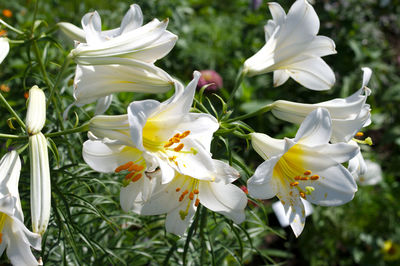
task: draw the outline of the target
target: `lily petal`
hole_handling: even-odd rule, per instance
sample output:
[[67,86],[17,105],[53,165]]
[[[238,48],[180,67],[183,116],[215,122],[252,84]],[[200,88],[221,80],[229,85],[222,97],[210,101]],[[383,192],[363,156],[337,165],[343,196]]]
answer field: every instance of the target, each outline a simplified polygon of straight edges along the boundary
[[279,190],[278,185],[276,181],[273,177],[273,170],[275,165],[280,158],[278,155],[264,162],[257,167],[255,172],[253,176],[248,180],[247,184],[249,193],[252,197],[259,199],[269,199],[273,197],[277,194]]
[[294,140],[294,141],[305,145],[312,146],[316,146],[328,143],[331,136],[331,124],[332,126],[330,115],[326,109],[322,108],[318,108],[310,113],[301,124],[299,129]]

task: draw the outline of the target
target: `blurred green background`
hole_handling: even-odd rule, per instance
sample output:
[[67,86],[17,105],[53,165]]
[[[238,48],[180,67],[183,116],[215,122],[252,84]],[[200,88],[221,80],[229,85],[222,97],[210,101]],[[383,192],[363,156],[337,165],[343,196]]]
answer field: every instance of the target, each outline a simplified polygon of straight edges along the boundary
[[[369,86],[373,92],[367,102],[372,106],[372,125],[365,129],[365,135],[373,138],[374,146],[362,148],[364,157],[381,164],[384,175],[383,182],[374,186],[360,186],[353,201],[341,207],[316,207],[313,215],[308,217],[304,233],[296,240],[290,230],[280,228],[270,206],[274,200],[264,202],[264,208],[249,206],[248,221],[238,228],[228,223],[218,225],[222,217],[214,215],[207,228],[210,238],[206,242],[207,248],[202,245],[203,241],[194,234],[193,243],[189,248],[189,262],[199,265],[196,252],[205,247],[209,261],[219,265],[280,263],[287,265],[399,265],[400,259],[400,207],[398,200],[400,193],[399,181],[400,145],[400,46],[400,0],[323,0],[313,5],[321,21],[319,34],[333,38],[338,54],[323,58],[336,73],[336,83],[331,90],[323,92],[310,91],[291,80],[276,89],[272,87],[272,73],[245,79],[241,90],[236,94],[234,114],[238,115],[253,111],[266,104],[279,99],[308,103],[315,103],[338,97],[346,97],[360,88],[362,77],[361,67],[370,67],[374,72]],[[79,165],[80,147],[71,147],[77,158],[65,158],[61,140],[56,140],[63,161],[70,161],[71,167],[65,164],[53,172],[53,223],[42,255],[49,263],[110,264],[162,264],[168,257],[170,265],[180,263],[179,255],[185,242],[163,232],[162,217],[133,217],[118,210],[118,180],[109,176],[101,176],[102,182],[93,182],[100,176],[83,165]],[[224,88],[217,93],[226,99],[233,87],[236,75],[243,62],[264,45],[263,26],[270,17],[266,1],[232,0],[213,1],[209,0],[144,0],[135,2],[142,7],[145,23],[154,18],[169,18],[168,30],[180,37],[170,54],[155,64],[184,82],[191,80],[193,70],[213,69],[223,77]],[[37,19],[45,21],[36,31],[49,37],[39,39],[39,45],[45,52],[47,69],[53,79],[73,43],[54,28],[57,22],[66,21],[79,26],[81,17],[89,11],[97,10],[101,14],[104,30],[117,27],[132,1],[87,0],[83,1],[41,0],[38,5]],[[10,54],[0,67],[0,81],[2,92],[10,103],[23,114],[24,106],[24,93],[34,84],[43,84],[37,65],[30,57],[29,44],[12,45]],[[0,1],[0,10],[9,9],[13,13],[11,17],[0,16],[8,23],[20,29],[31,28],[35,1]],[[292,137],[297,130],[296,126],[278,120],[268,113],[245,122],[258,131],[266,133],[277,138]],[[238,161],[244,158],[250,170],[241,174],[243,184],[262,159],[241,140],[232,138],[229,144]],[[64,107],[73,102],[71,80],[75,66],[71,65],[61,91]],[[119,95],[109,113],[122,113],[132,98],[132,94],[124,93]],[[214,158],[226,158],[222,143],[216,140],[214,144]],[[87,120],[94,107],[88,107],[82,111],[77,111],[81,120]],[[0,126],[3,133],[16,133],[2,120]],[[57,118],[49,114],[47,131],[57,130],[51,122]],[[287,12],[293,1],[278,1]],[[245,232],[246,227],[253,242],[249,244]],[[28,184],[29,174],[25,173],[21,179]],[[231,236],[233,232],[243,239],[243,243]],[[212,103],[218,105],[215,96],[208,95]],[[80,136],[72,140],[82,142],[86,137]],[[394,244],[384,251],[384,242]],[[29,190],[20,187],[27,199]],[[8,38],[13,39],[16,35],[9,31]],[[165,99],[166,95],[156,95],[156,99]],[[212,243],[220,249],[212,251]],[[80,196],[93,193],[85,199]],[[135,99],[146,97],[136,94]]]

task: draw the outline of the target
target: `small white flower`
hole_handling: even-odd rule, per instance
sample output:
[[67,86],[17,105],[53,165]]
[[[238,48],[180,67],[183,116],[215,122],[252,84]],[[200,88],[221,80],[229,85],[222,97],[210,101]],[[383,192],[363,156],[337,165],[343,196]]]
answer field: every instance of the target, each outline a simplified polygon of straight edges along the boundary
[[32,253],[30,246],[37,250],[41,250],[41,239],[40,235],[30,232],[25,226],[23,222],[24,219],[21,206],[18,190],[18,185],[21,167],[21,163],[17,151],[12,151],[3,156],[0,162],[0,256],[6,248],[7,255],[13,265],[38,265],[38,262]]
[[266,160],[256,170],[254,174],[248,181],[249,194],[256,198],[267,199],[277,196],[285,207],[285,213],[290,217],[290,224],[296,236],[300,235],[305,225],[305,213],[304,206],[300,199],[303,198],[312,203],[325,206],[335,206],[343,204],[353,199],[357,186],[353,177],[347,169],[340,164],[351,159],[359,152],[359,148],[349,144],[343,143],[329,144],[331,133],[331,121],[329,113],[326,109],[318,108],[310,113],[302,123],[294,139],[277,140],[260,133],[252,133],[252,144],[257,153]]
[[3,62],[4,58],[8,55],[9,51],[9,43],[7,38],[0,38],[0,65]]
[[333,86],[335,79],[334,73],[320,57],[336,53],[334,41],[329,38],[324,36],[317,36],[320,24],[319,19],[312,6],[305,0],[297,0],[290,9],[287,15],[281,6],[277,3],[272,2],[268,3],[273,20],[269,20],[265,28],[265,34],[266,44],[254,55],[245,61],[244,66],[244,72],[251,76],[274,71],[274,86],[278,86],[286,82],[290,76],[303,86],[313,90],[326,90]]
[[331,141],[336,142],[349,142],[361,128],[367,126],[371,123],[370,118],[370,105],[366,103],[367,98],[371,93],[370,89],[366,87],[370,79],[372,71],[368,68],[363,68],[364,73],[362,87],[352,95],[346,98],[339,98],[315,104],[308,104],[279,100],[272,104],[272,110],[273,115],[280,119],[293,123],[300,124],[310,112],[320,107],[329,110],[332,121],[332,132]]
[[44,92],[37,86],[35,84],[29,91],[28,105],[26,119],[26,123],[27,131],[30,135],[39,133],[42,129],[45,123],[46,119],[46,100]]
[[99,15],[96,11],[85,15],[82,19],[82,24],[85,35],[86,43],[81,43],[77,45],[75,49],[71,51],[71,55],[77,64],[86,64],[90,65],[97,64],[103,64],[102,59],[109,57],[115,57],[128,58],[150,63],[152,63],[168,54],[175,44],[177,40],[177,36],[166,30],[168,24],[168,20],[160,21],[155,19],[142,27],[143,19],[142,12],[139,5],[133,4],[123,19],[120,27],[112,30],[104,31],[101,30],[101,20]]
[[30,166],[31,176],[31,216],[33,232],[38,233],[42,235],[45,231],[49,222],[51,205],[51,193],[50,174],[48,154],[47,141],[43,134],[40,132],[29,137]]

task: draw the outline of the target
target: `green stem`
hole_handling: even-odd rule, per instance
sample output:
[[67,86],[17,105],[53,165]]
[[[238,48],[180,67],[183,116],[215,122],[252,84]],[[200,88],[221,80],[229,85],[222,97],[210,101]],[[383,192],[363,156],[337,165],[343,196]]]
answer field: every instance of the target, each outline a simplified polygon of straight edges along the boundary
[[21,126],[25,131],[26,127],[24,123],[20,117],[18,115],[8,103],[7,101],[1,93],[0,94],[0,100],[3,102],[7,109],[14,117],[20,126]]
[[4,26],[17,33],[22,35],[23,34],[25,33],[13,27],[1,19],[0,18],[0,23],[4,25]]
[[256,111],[240,116],[230,119],[226,121],[228,123],[237,121],[242,120],[249,118],[265,113],[269,111],[273,108],[273,104],[269,104]]
[[239,88],[244,78],[245,74],[245,73],[242,68],[241,68],[236,78],[234,88],[227,102],[227,105],[229,105],[232,101],[236,92]]
[[27,135],[23,136],[14,135],[10,134],[4,134],[0,133],[0,138],[11,139],[25,139],[29,137]]
[[58,132],[45,134],[46,137],[55,137],[70,134],[75,133],[88,131],[89,129],[90,122],[87,122],[85,123],[79,127],[74,128]]
[[43,76],[45,82],[48,88],[51,89],[52,87],[50,79],[48,77],[47,72],[45,68],[45,66],[42,60],[42,58],[40,54],[40,51],[37,44],[36,40],[34,40],[33,43],[34,52],[36,56],[36,58],[39,64],[40,70]]
[[207,248],[205,243],[204,228],[206,228],[207,224],[207,216],[208,210],[205,208],[200,208],[202,209],[200,221],[200,233],[199,231],[200,237],[201,246],[200,257],[200,265],[206,265],[206,259],[205,261],[206,254],[206,250]]
[[54,101],[54,94],[60,80],[63,74],[71,61],[71,58],[68,56],[69,57],[65,58],[64,62],[56,77],[55,83],[53,85],[50,90],[50,94],[49,98],[47,102],[47,106],[49,105],[50,101]]

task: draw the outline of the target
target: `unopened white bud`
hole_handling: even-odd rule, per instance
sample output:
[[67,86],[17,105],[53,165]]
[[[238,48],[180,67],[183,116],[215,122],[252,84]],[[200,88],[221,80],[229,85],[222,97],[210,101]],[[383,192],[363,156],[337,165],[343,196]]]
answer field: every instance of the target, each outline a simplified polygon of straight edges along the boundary
[[46,100],[44,92],[37,86],[35,84],[29,91],[28,106],[26,118],[26,123],[27,131],[29,135],[33,135],[39,133],[42,129],[45,123],[46,119]]

